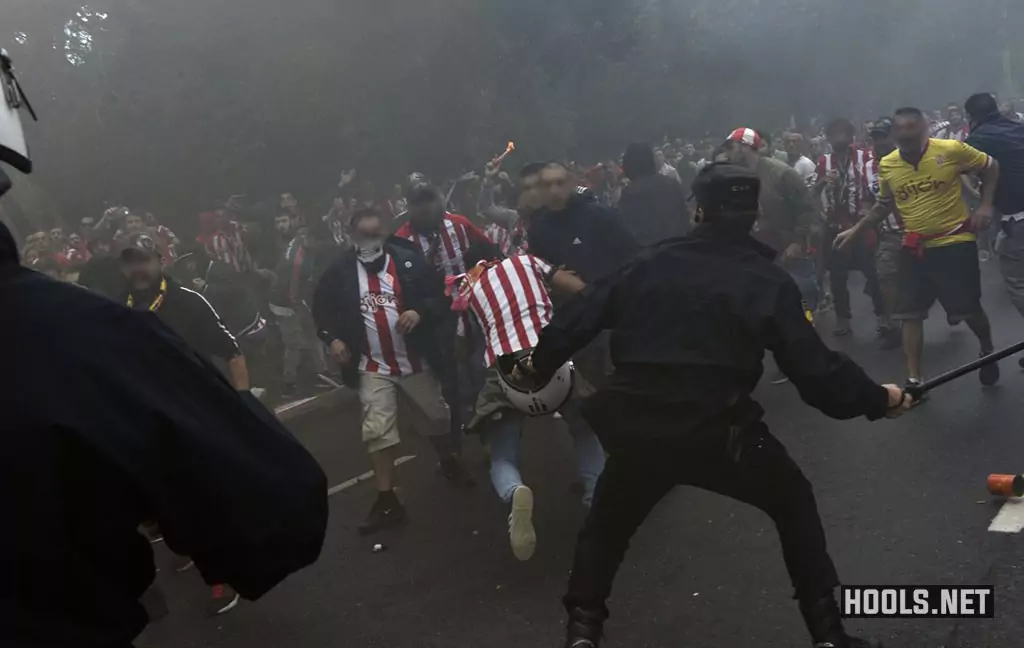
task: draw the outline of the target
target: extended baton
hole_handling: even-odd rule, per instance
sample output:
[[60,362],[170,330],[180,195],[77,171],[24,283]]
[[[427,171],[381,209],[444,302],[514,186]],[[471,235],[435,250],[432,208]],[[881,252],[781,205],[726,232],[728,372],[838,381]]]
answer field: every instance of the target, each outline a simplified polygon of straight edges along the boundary
[[1015,344],[977,359],[971,362],[942,374],[917,386],[910,387],[905,390],[918,402],[924,394],[937,387],[1011,355],[1024,351],[1024,340]]

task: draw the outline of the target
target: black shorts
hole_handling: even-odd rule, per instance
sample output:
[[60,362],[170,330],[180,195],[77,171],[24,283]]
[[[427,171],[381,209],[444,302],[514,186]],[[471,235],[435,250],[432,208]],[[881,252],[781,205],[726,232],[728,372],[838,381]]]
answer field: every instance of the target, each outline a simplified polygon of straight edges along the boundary
[[911,250],[905,247],[901,250],[897,275],[897,299],[894,317],[898,319],[925,319],[932,304],[938,300],[949,317],[961,319],[982,313],[980,272],[977,243],[972,241],[925,249],[923,257],[919,257]]

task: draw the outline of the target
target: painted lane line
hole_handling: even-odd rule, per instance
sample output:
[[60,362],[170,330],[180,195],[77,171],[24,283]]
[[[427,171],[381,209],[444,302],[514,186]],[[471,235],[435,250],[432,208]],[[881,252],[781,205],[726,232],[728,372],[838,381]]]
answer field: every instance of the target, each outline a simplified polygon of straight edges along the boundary
[[[328,489],[327,494],[330,496],[354,486],[373,477],[375,473],[373,471],[369,471],[341,483]],[[414,454],[409,456],[403,456],[398,458],[394,461],[394,465],[397,466],[417,458]]]
[[281,406],[277,407],[274,411],[276,415],[281,415],[293,409],[317,399],[317,396],[312,396],[297,401],[291,402]]
[[1024,499],[1018,498],[1008,498],[1004,503],[990,525],[988,530],[992,532],[1011,533],[1018,533],[1024,530]]

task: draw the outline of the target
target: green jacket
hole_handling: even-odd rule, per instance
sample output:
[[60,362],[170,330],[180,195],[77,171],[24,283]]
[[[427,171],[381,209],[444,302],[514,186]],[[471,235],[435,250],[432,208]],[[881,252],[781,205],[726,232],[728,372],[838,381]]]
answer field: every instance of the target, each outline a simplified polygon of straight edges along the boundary
[[754,236],[780,253],[794,241],[806,246],[811,228],[819,218],[819,210],[815,204],[811,194],[798,172],[785,163],[774,158],[760,157],[756,171],[761,181],[760,198],[761,214],[755,226]]

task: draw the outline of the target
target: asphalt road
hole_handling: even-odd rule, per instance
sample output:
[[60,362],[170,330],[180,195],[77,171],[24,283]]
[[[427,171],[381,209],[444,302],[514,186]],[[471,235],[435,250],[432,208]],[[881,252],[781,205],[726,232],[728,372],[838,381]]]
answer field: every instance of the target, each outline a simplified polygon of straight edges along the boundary
[[[158,547],[159,583],[168,596],[171,615],[151,627],[139,642],[140,648],[296,648],[513,647],[561,645],[564,621],[560,601],[583,512],[571,490],[574,474],[569,441],[556,421],[535,424],[524,437],[524,476],[537,495],[538,550],[531,562],[517,563],[508,547],[505,514],[488,482],[484,453],[475,439],[467,442],[467,454],[480,484],[471,492],[455,492],[437,475],[429,446],[410,434],[401,454],[415,457],[398,468],[400,488],[412,520],[404,529],[363,539],[354,530],[372,502],[372,487],[367,481],[332,495],[329,531],[320,561],[264,597],[215,620],[202,617],[207,592],[197,572],[174,573],[166,549]],[[860,620],[847,623],[851,630],[885,641],[885,646],[1021,646],[1024,570],[1019,535],[987,530],[1003,501],[987,496],[984,479],[990,472],[1023,472],[1024,377],[1014,358],[1003,362],[1001,385],[983,390],[973,375],[936,390],[928,403],[896,422],[833,421],[801,404],[793,386],[763,384],[756,395],[768,411],[767,422],[812,480],[839,575],[849,584],[995,584],[996,620]],[[773,525],[761,512],[710,493],[680,487],[656,508],[634,540],[615,585],[607,631],[609,647],[743,646],[782,647],[809,645],[790,591]],[[351,402],[303,417],[291,424],[337,485],[370,469],[358,439],[358,409]],[[879,351],[866,297],[855,293],[855,336],[836,342],[828,336],[829,321],[822,322],[825,338],[860,361],[879,382],[903,382],[902,353]],[[926,371],[932,375],[975,358],[979,349],[966,327],[949,327],[938,308],[926,328]],[[1024,322],[1008,303],[994,262],[985,263],[985,304],[993,320],[997,347],[1024,338]],[[387,551],[372,553],[373,543],[385,542]]]

